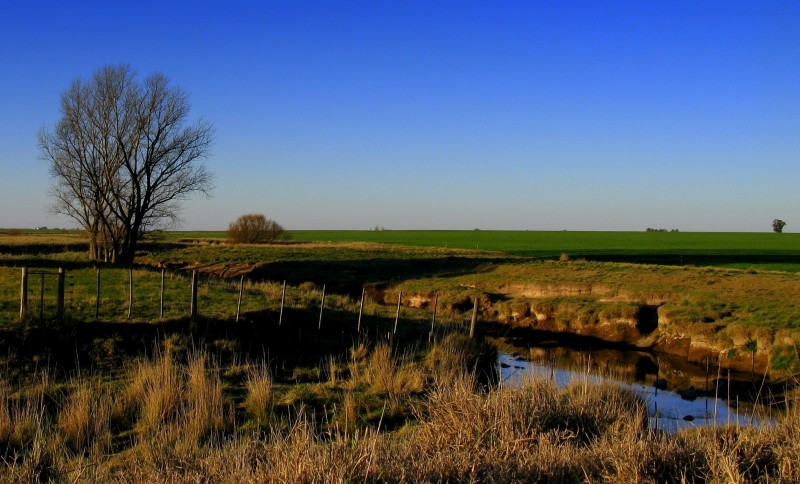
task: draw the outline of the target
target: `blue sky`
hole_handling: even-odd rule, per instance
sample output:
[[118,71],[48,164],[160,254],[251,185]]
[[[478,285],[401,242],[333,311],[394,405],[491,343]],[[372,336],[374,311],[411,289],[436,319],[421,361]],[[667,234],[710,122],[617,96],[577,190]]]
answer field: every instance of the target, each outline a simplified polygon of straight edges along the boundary
[[800,1],[697,1],[331,2],[37,2],[0,0],[0,205],[0,227],[75,226],[48,213],[48,166],[38,158],[37,132],[59,120],[59,97],[72,81],[108,64],[130,63],[142,77],[159,70],[189,93],[193,119],[201,117],[214,123],[217,138],[206,164],[215,176],[214,198],[187,201],[183,215],[185,229],[224,229],[242,213],[263,213],[290,229],[366,229],[379,225],[394,229],[643,230],[650,227],[698,231],[769,231],[774,217],[787,221],[786,232],[800,231]]

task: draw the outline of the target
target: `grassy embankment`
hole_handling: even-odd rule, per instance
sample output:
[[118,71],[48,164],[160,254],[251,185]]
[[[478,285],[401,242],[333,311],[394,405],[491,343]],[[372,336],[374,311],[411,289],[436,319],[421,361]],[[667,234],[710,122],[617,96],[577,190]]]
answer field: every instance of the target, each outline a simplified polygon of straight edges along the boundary
[[[578,233],[511,233],[504,246],[501,232],[423,232],[416,248],[398,244],[406,237],[416,237],[420,232],[322,232],[294,234],[298,238],[362,238],[398,242],[382,246],[369,242],[294,244],[259,248],[219,247],[213,251],[201,243],[178,247],[158,254],[165,261],[191,260],[210,268],[232,266],[237,260],[251,263],[254,273],[270,279],[311,280],[319,284],[336,280],[337,289],[356,295],[362,285],[378,285],[375,297],[389,305],[399,289],[406,292],[408,304],[430,308],[436,293],[444,304],[468,311],[471,298],[480,297],[482,318],[551,332],[574,333],[637,346],[653,347],[675,354],[687,355],[695,361],[722,358],[725,366],[776,374],[800,371],[797,348],[800,341],[800,279],[796,273],[764,269],[778,266],[790,270],[798,256],[792,244],[795,234]],[[565,246],[577,254],[593,254],[593,259],[626,258],[633,260],[651,257],[663,242],[662,253],[692,257],[712,266],[607,263],[591,260],[556,261]],[[487,246],[522,253],[535,253],[549,260],[532,260],[522,255],[430,246],[437,237],[445,237],[465,243],[466,237],[482,237]],[[528,252],[519,248],[523,240],[539,240]],[[747,266],[746,270],[728,266]]]

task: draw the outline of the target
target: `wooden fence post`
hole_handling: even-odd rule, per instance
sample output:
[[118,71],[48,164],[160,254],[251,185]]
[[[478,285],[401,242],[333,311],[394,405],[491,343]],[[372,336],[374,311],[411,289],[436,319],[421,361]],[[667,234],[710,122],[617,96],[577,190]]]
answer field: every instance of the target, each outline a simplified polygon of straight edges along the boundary
[[131,267],[129,270],[129,302],[128,306],[127,319],[131,319],[132,315],[132,307],[134,302],[133,289],[133,271]]
[[160,292],[160,319],[163,319],[164,315],[165,290],[165,269],[163,268],[161,269]]
[[57,299],[57,318],[62,319],[65,317],[65,271],[63,268],[59,268],[58,271]]
[[28,268],[23,266],[21,275],[20,298],[20,320],[24,319],[27,313],[28,309]]
[[366,288],[362,287],[362,290],[359,310],[357,328],[357,334],[360,334],[361,330],[361,326],[363,310],[364,305],[365,293],[365,289]]
[[321,329],[322,318],[325,300],[326,288],[325,284],[323,284],[321,300],[319,319],[318,329]]
[[396,313],[396,317],[395,321],[392,336],[396,335],[398,327],[402,297],[402,291],[400,291],[398,296],[398,300]]
[[286,291],[286,280],[283,280],[283,285],[281,301],[279,317],[279,323],[278,321],[279,326],[282,325],[282,320],[283,316],[285,299]]
[[96,293],[95,316],[95,320],[99,320],[99,313],[101,294],[101,271],[98,266],[96,269]]
[[236,322],[239,322],[240,316],[241,307],[243,290],[244,276],[244,274],[242,274],[240,280],[240,285],[238,294],[238,298],[236,316]]
[[191,290],[190,318],[194,319],[198,316],[197,297],[197,292],[198,276],[196,268],[192,273]]
[[474,339],[477,320],[478,306],[478,298],[476,295],[474,302],[474,307],[470,326],[469,339]]

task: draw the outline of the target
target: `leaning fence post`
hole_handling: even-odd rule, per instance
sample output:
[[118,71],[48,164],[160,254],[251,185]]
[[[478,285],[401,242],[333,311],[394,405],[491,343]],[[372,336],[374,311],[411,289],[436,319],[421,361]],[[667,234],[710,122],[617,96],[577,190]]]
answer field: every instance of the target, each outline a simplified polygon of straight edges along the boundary
[[361,324],[364,304],[365,294],[365,289],[366,288],[362,287],[362,290],[359,310],[357,328],[357,333],[360,334],[361,330]]
[[392,336],[396,335],[398,327],[402,297],[402,291],[400,291],[398,296],[398,300],[396,313],[396,317],[395,321]]
[[57,301],[57,318],[65,318],[65,270],[59,267],[58,272]]
[[475,330],[477,321],[478,305],[478,298],[476,297],[475,296],[473,313],[471,321],[469,337],[471,339],[473,339],[475,335]]
[[283,316],[285,299],[286,291],[286,280],[284,280],[283,283],[282,295],[281,300],[279,318],[278,324],[279,326],[282,324],[282,320]]
[[241,304],[242,300],[243,288],[244,278],[244,274],[242,274],[240,280],[240,285],[238,294],[238,298],[236,316],[236,322],[238,322],[240,317]]
[[28,267],[23,267],[21,276],[20,297],[20,320],[24,319],[27,313],[28,307]]
[[198,276],[196,268],[192,273],[191,290],[190,316],[192,319],[196,318],[198,314],[197,299],[197,292]]
[[326,286],[323,284],[321,300],[319,319],[318,329],[321,329],[322,318],[325,301]]
[[435,329],[435,325],[437,312],[438,302],[438,292],[435,296],[431,326],[431,329],[429,335],[429,345],[432,341]]

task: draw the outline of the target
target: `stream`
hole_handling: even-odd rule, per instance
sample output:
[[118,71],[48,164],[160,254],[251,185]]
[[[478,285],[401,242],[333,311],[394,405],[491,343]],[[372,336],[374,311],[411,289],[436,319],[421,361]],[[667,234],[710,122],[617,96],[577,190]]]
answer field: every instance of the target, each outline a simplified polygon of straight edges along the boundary
[[605,349],[579,350],[562,347],[519,347],[503,341],[496,343],[499,348],[497,366],[504,384],[518,384],[531,374],[554,380],[559,388],[564,388],[573,382],[589,382],[612,381],[632,391],[646,402],[649,411],[651,428],[673,433],[695,427],[735,425],[744,426],[758,426],[774,423],[770,409],[775,405],[764,405],[764,387],[759,380],[750,379],[751,375],[732,374],[723,369],[704,367],[667,356],[658,356],[645,352]]

